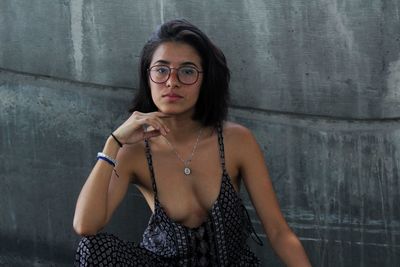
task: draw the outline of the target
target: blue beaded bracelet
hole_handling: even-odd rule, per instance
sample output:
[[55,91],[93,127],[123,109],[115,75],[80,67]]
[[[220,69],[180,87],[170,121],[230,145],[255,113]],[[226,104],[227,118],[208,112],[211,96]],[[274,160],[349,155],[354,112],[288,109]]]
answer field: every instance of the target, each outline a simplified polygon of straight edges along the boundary
[[107,158],[100,156],[98,156],[97,159],[101,159],[109,163],[113,166],[115,167],[115,165],[112,161]]
[[107,155],[101,152],[98,152],[97,157],[97,159],[101,159],[108,162],[110,164],[115,167],[116,165],[116,161]]

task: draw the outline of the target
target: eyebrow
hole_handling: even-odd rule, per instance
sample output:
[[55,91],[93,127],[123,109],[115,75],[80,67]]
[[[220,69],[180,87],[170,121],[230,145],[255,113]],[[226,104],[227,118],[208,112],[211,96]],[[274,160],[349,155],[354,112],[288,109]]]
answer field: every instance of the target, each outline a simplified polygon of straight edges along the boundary
[[[192,65],[198,68],[200,67],[198,66],[194,63],[189,61],[185,61],[187,62],[184,62],[180,64],[181,66],[184,65]],[[166,65],[171,63],[171,62],[164,60],[159,60],[153,63],[155,64],[159,64],[159,63],[163,64],[167,64]]]

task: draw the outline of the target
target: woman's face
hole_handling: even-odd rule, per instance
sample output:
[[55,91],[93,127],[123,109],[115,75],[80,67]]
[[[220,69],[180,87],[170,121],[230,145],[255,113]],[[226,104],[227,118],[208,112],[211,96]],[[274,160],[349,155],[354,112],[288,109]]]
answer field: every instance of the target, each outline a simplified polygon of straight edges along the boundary
[[[167,114],[176,115],[187,114],[192,116],[199,94],[203,78],[203,73],[198,73],[198,80],[193,79],[196,75],[196,71],[203,71],[200,57],[196,50],[191,46],[187,44],[178,42],[165,42],[158,46],[154,53],[149,69],[149,83],[151,91],[152,99],[159,111]],[[160,82],[169,76],[167,75],[170,70],[170,77],[164,82]],[[194,82],[193,84],[186,84]]]

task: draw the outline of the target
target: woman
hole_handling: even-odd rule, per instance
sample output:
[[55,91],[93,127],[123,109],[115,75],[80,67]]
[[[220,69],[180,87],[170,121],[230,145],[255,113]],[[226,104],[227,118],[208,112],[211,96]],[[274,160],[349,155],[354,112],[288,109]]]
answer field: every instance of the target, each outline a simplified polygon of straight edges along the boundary
[[[132,115],[110,135],[78,198],[74,220],[74,229],[79,235],[86,236],[80,241],[75,265],[96,265],[159,266],[259,266],[259,260],[247,247],[246,242],[252,227],[238,192],[242,179],[245,185],[273,248],[288,266],[311,266],[300,242],[289,228],[280,211],[260,148],[250,131],[241,125],[224,121],[227,116],[229,72],[224,55],[198,28],[184,20],[174,20],[163,24],[143,47],[140,64],[140,87],[131,109]],[[126,193],[130,183],[135,184],[142,193],[153,212],[140,244],[123,241],[112,235],[98,233],[107,223]]]

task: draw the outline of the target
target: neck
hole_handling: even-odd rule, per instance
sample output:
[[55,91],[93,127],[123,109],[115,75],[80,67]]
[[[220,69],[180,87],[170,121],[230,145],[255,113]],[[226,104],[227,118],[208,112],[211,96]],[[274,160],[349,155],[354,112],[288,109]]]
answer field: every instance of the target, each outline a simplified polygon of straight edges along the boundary
[[191,140],[196,137],[200,129],[204,127],[200,122],[194,120],[189,117],[172,116],[164,119],[164,120],[170,130],[170,131],[166,137],[169,140],[175,143],[179,140],[179,143],[185,142],[187,140]]

